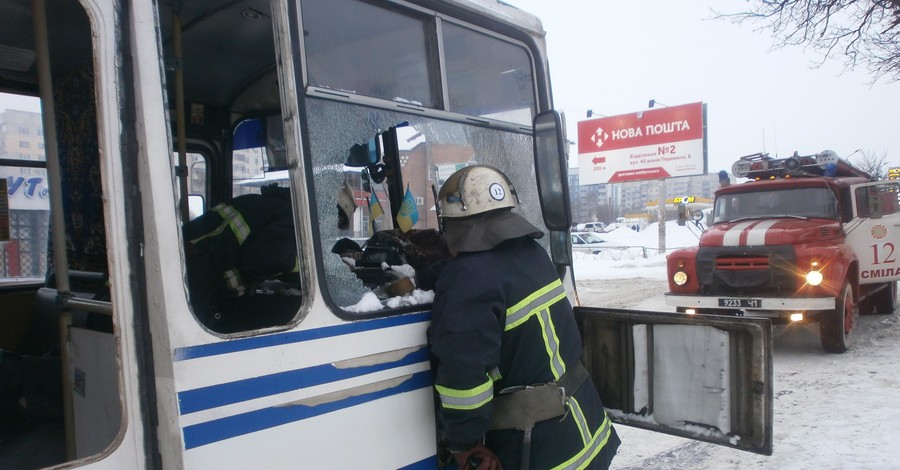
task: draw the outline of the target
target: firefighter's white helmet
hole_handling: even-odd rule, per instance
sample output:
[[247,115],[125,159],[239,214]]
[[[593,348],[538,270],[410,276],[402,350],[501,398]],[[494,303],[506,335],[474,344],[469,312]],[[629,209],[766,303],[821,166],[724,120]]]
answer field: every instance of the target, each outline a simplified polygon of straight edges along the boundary
[[438,204],[439,216],[443,218],[463,218],[488,212],[504,209],[515,209],[518,205],[518,198],[515,188],[506,176],[496,168],[484,165],[472,165],[459,170],[452,174],[441,187],[438,198]]

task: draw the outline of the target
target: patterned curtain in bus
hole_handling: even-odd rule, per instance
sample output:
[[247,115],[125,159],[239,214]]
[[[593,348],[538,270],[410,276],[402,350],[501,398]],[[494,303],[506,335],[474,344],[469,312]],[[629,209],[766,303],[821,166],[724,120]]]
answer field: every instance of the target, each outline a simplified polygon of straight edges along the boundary
[[54,98],[57,110],[56,119],[61,170],[63,205],[65,209],[66,239],[69,269],[95,272],[107,272],[106,246],[99,159],[97,117],[94,89],[94,76],[92,67],[55,77]]

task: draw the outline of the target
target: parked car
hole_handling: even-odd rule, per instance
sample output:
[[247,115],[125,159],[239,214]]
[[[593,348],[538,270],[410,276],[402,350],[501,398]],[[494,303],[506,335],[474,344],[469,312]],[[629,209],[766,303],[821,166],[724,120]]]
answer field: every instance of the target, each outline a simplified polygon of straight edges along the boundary
[[595,254],[601,253],[601,251],[609,246],[607,242],[595,232],[571,232],[572,248],[573,252],[579,252]]
[[587,223],[582,223],[576,225],[575,229],[580,232],[605,232],[606,224],[602,222],[589,222]]

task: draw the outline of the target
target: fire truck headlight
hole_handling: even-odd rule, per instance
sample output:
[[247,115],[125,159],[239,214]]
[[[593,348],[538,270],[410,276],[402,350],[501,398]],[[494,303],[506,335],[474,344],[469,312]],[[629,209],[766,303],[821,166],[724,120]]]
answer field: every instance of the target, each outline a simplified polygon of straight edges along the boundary
[[823,280],[823,274],[819,271],[811,271],[806,274],[806,281],[809,285],[813,286],[817,286],[821,284]]
[[673,280],[676,285],[681,286],[682,286],[687,283],[688,279],[688,278],[687,274],[683,271],[677,271],[673,276]]

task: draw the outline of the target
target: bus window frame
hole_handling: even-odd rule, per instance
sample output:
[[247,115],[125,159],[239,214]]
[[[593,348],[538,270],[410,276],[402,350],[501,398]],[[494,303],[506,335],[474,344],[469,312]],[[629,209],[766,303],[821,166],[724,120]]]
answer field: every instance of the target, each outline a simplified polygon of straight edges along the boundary
[[[388,5],[377,5],[386,9],[402,9],[401,14],[421,14],[428,15],[429,36],[425,36],[428,62],[434,62],[433,72],[441,90],[440,99],[435,107],[426,107],[411,103],[385,99],[311,84],[308,75],[308,59],[305,35],[295,33],[290,36],[290,51],[300,71],[288,69],[287,73],[302,80],[302,91],[297,97],[301,122],[309,122],[307,103],[310,99],[339,102],[435,119],[443,121],[526,135],[533,138],[533,118],[550,106],[550,91],[546,71],[546,63],[538,59],[544,50],[538,43],[539,33],[526,27],[515,27],[510,24],[486,18],[462,14],[458,10],[442,5],[430,9],[392,0]],[[446,105],[448,99],[446,69],[441,28],[444,21],[476,34],[481,34],[519,48],[525,53],[531,73],[532,105],[529,123],[519,123],[487,117],[470,115],[449,111]],[[319,283],[323,290],[323,295],[333,314],[345,320],[354,320],[393,316],[426,308],[431,304],[424,305],[390,308],[364,313],[352,313],[347,311],[345,306],[338,306],[324,277],[326,273],[322,245],[327,243],[321,236],[320,228],[314,227],[313,231],[316,235],[313,240]],[[304,125],[301,129],[302,164],[311,169],[313,164],[310,146],[310,126]],[[302,31],[303,13],[301,3],[289,21],[292,29]],[[310,192],[309,207],[318,214],[316,197]],[[312,184],[316,178],[307,172],[307,183]],[[532,152],[529,164],[534,163]]]
[[[532,121],[538,114],[551,108],[549,79],[546,73],[546,64],[540,60],[542,49],[535,41],[535,37],[526,30],[480,16],[472,17],[468,15],[450,16],[447,7],[435,6],[431,9],[395,0],[385,1],[404,15],[424,15],[428,34],[425,38],[430,73],[434,74],[434,85],[439,93],[434,106],[428,107],[408,102],[390,100],[327,87],[310,83],[308,69],[307,42],[302,34],[290,38],[292,48],[297,57],[304,93],[297,94],[310,97],[349,101],[368,106],[392,110],[409,110],[428,113],[436,113],[444,119],[465,123],[475,123],[494,128],[504,128],[524,133],[532,133]],[[528,123],[519,123],[488,117],[464,114],[450,111],[448,105],[449,99],[442,27],[443,22],[522,48],[526,54],[531,68],[531,83],[534,100],[531,116]],[[291,26],[302,31],[303,15],[301,3]],[[385,9],[384,5],[376,5]]]

